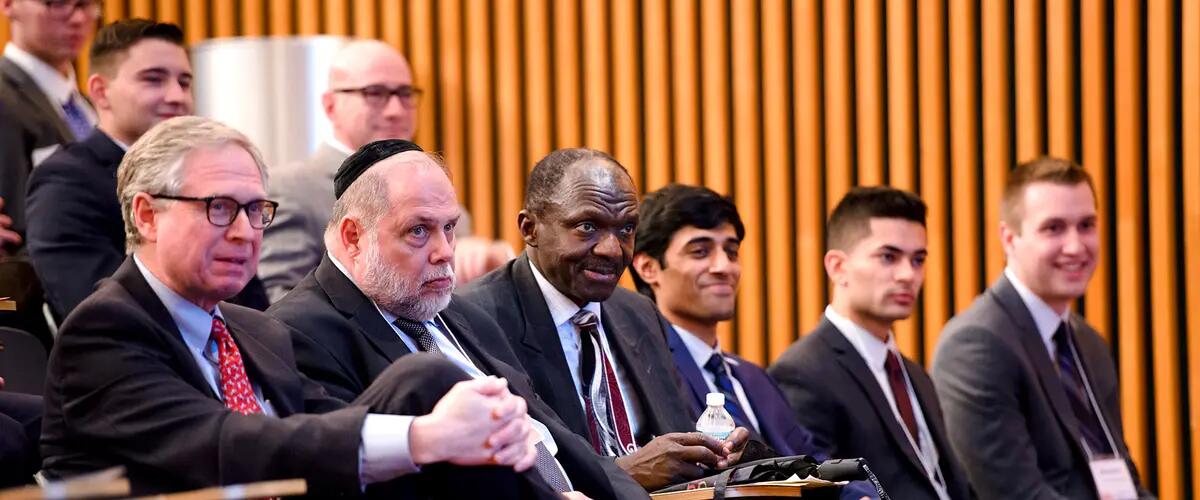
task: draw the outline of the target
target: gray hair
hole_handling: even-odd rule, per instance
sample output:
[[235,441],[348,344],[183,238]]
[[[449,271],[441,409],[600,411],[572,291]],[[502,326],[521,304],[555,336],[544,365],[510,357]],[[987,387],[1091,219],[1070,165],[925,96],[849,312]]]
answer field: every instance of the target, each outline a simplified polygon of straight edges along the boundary
[[256,165],[265,188],[268,176],[266,167],[259,152],[246,136],[231,127],[207,118],[192,116],[170,118],[154,126],[131,146],[119,166],[117,190],[124,222],[127,252],[131,253],[143,243],[142,238],[136,226],[133,211],[133,199],[139,193],[177,195],[182,187],[185,157],[194,150],[232,145],[240,146],[249,153]]
[[[341,197],[335,200],[330,218],[325,229],[325,243],[327,248],[331,247],[339,225],[343,219],[353,216],[360,222],[363,231],[372,231],[382,218],[391,208],[388,183],[384,177],[386,170],[371,166],[345,190]],[[422,151],[418,152],[433,162],[449,179],[451,174],[442,157],[436,153]],[[390,156],[375,163],[388,160]]]

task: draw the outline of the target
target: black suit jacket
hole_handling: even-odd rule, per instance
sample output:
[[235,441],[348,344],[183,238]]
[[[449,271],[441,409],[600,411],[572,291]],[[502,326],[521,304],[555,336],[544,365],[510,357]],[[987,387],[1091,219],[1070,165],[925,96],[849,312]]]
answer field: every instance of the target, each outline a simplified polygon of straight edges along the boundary
[[[816,329],[796,342],[767,370],[778,383],[801,424],[814,433],[818,442],[825,444],[834,457],[864,457],[890,497],[898,499],[938,499],[935,490],[877,381],[856,349],[828,319],[823,319]],[[969,486],[949,447],[939,404],[932,382],[921,367],[905,358],[904,366],[917,398],[916,407],[922,411],[940,458],[939,463],[950,498],[957,500],[971,498]]]
[[[1054,365],[1029,310],[1009,279],[1003,277],[976,299],[971,307],[948,322],[939,340],[932,372],[941,400],[951,443],[981,499],[1007,498],[1058,499],[1097,498],[1091,474],[1080,440],[1078,424]],[[1071,317],[1077,351],[1104,418],[1136,484],[1138,476],[1123,438],[1116,371],[1106,342],[1078,315]],[[1150,497],[1143,489],[1139,496]]]
[[33,167],[32,154],[35,149],[72,142],[75,138],[55,106],[29,75],[10,59],[0,56],[0,160],[0,196],[5,202],[3,212],[13,218],[13,228],[23,236],[26,227],[25,196],[29,176]]
[[[46,292],[47,298],[57,316],[63,318],[90,294],[100,280],[111,275],[126,257],[124,225],[117,193],[117,170],[125,152],[108,136],[98,129],[84,141],[68,145],[57,151],[34,170],[29,185],[27,212],[29,216],[27,240],[30,257]],[[232,302],[259,310],[265,309],[269,304],[261,281],[255,276]]]
[[50,359],[46,391],[42,445],[44,473],[55,479],[123,464],[137,494],[298,477],[307,479],[312,490],[357,492],[361,430],[367,407],[347,407],[297,371],[286,326],[259,312],[223,302],[220,309],[239,348],[250,379],[261,388],[264,398],[270,401],[279,418],[231,413],[217,397],[203,377],[169,313],[130,258],[65,320]]
[[[299,282],[297,286],[269,309],[267,313],[290,325],[299,368],[309,377],[325,386],[329,393],[346,401],[355,399],[394,361],[411,352],[369,299],[324,255],[316,269]],[[594,498],[629,498],[646,497],[645,492],[609,458],[596,456],[588,442],[573,433],[537,398],[526,375],[522,372],[498,325],[480,309],[455,298],[440,315],[475,366],[485,373],[506,378],[512,393],[527,399],[530,415],[547,426],[559,447],[557,458],[567,472],[575,488]]]
[[[528,256],[523,254],[502,267],[472,282],[462,294],[462,298],[481,307],[498,322],[520,362],[533,380],[534,388],[541,397],[575,433],[587,439],[588,427],[548,306],[532,273]],[[659,313],[654,304],[639,294],[618,287],[610,298],[602,303],[601,320],[614,356],[628,375],[642,410],[640,434],[635,439],[644,444],[655,436],[673,432],[690,432],[695,430],[695,423],[679,390],[678,376],[666,344],[666,333],[671,326]]]

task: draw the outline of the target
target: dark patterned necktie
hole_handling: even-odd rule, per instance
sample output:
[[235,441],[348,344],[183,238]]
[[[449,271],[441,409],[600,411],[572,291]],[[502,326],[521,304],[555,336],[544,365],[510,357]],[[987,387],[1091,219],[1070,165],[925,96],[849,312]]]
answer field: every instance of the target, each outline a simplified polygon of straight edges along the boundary
[[716,386],[725,397],[725,409],[731,415],[738,426],[751,428],[749,420],[742,407],[734,389],[733,384],[722,355],[718,353],[714,353],[705,364],[704,368],[714,375],[714,381]]
[[82,107],[78,104],[76,96],[72,95],[68,99],[62,106],[66,123],[74,136],[76,141],[82,141],[91,133],[93,126]]
[[580,309],[570,320],[577,329],[581,339],[580,370],[581,393],[588,424],[591,443],[598,453],[605,456],[626,456],[638,448],[633,438],[631,426],[614,369],[600,339],[598,320],[595,314],[585,309]]
[[1079,431],[1088,448],[1094,453],[1103,454],[1112,454],[1113,452],[1086,392],[1074,355],[1073,346],[1073,332],[1067,322],[1062,322],[1053,337],[1055,347],[1058,372],[1072,410],[1079,425]]
[[424,323],[397,317],[394,324],[413,339],[418,345],[419,350],[423,352],[436,353],[441,353],[432,335],[428,330]]

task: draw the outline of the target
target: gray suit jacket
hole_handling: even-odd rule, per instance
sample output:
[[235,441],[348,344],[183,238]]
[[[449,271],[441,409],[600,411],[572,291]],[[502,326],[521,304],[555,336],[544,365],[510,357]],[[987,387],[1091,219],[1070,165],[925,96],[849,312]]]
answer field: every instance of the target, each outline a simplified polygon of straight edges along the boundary
[[[951,446],[962,463],[979,498],[1071,499],[1096,498],[1097,494],[1082,446],[1077,422],[1054,365],[1030,313],[1011,282],[1003,277],[976,299],[969,308],[949,321],[941,335],[931,371],[942,407]],[[1116,371],[1106,342],[1078,315],[1071,318],[1079,355],[1107,426],[1111,429],[1118,450],[1125,459],[1136,483],[1138,477],[1122,435]],[[1139,497],[1153,497],[1139,485]]]
[[3,213],[12,217],[14,230],[23,235],[26,227],[25,198],[28,179],[33,166],[32,157],[33,150],[73,141],[74,137],[53,103],[41,90],[30,76],[10,59],[0,57],[0,160],[0,195],[4,200]]
[[326,142],[321,144],[312,157],[300,162],[280,166],[272,170],[269,186],[269,197],[280,204],[276,217],[264,233],[260,260],[258,271],[271,301],[276,301],[293,288],[304,276],[317,267],[325,251],[323,236],[325,228],[331,216],[334,199],[334,175],[347,156]]

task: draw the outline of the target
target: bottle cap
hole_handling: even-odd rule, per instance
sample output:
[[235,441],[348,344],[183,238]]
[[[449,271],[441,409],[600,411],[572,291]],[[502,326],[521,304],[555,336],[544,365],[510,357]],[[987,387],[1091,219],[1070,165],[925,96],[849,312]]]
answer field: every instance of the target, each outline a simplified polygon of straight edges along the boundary
[[725,394],[717,392],[712,393],[708,393],[706,397],[706,402],[707,406],[716,406],[723,407],[725,403]]

